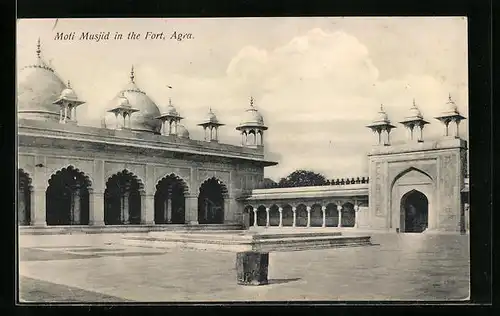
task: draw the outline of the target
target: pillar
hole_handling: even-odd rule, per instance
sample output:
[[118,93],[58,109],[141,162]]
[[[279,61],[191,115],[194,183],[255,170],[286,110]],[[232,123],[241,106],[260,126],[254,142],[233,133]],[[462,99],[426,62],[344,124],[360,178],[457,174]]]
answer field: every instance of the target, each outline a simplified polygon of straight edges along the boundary
[[31,202],[31,226],[46,226],[46,192],[44,188],[36,188],[32,191]]
[[342,205],[337,205],[338,217],[338,223],[337,227],[342,227]]
[[166,221],[167,223],[171,223],[172,221],[172,201],[169,193],[169,196],[166,201]]
[[266,208],[266,227],[269,227],[270,225],[270,210],[267,206]]
[[129,192],[127,191],[128,192],[124,192],[122,196],[122,201],[121,205],[122,209],[122,223],[124,224],[128,224],[129,222]]
[[105,226],[104,219],[104,192],[96,192],[89,189],[89,225],[96,226]]
[[292,207],[293,217],[292,227],[296,227],[296,207]]
[[257,227],[257,208],[254,207],[253,209],[254,215],[254,219],[253,226],[256,227]]
[[26,204],[25,197],[26,195],[24,190],[27,190],[26,186],[24,189],[18,188],[18,214],[17,212],[18,220],[18,225],[22,225],[25,224],[26,212]]
[[322,227],[326,227],[326,206],[322,206]]
[[283,227],[283,208],[281,207],[278,208],[279,214],[279,227]]
[[198,217],[198,197],[194,195],[187,195],[185,198],[185,222],[191,225],[197,225],[199,224]]
[[153,225],[154,223],[154,195],[152,194],[141,194],[141,224],[146,225]]
[[354,207],[355,224],[356,229],[358,226],[358,219],[359,205],[357,204],[355,204]]
[[307,222],[306,227],[310,227],[311,223],[311,207],[309,206],[306,207],[307,215]]
[[81,191],[78,184],[73,192],[73,204],[71,220],[71,224],[76,224],[76,225],[80,224],[80,220],[81,204],[80,195]]

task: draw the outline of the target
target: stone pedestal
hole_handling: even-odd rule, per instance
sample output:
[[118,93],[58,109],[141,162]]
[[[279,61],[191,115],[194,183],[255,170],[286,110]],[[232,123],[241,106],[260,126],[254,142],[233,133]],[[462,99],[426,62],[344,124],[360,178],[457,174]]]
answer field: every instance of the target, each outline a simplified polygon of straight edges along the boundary
[[236,262],[237,278],[237,283],[241,285],[263,285],[268,284],[268,275],[269,253],[263,252],[241,252],[237,254]]

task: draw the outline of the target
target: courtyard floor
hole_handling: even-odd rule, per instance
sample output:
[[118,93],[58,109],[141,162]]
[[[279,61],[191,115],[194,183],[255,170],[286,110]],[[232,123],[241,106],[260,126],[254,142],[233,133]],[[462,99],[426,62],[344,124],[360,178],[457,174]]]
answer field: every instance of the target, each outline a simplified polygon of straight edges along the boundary
[[235,253],[187,250],[165,250],[127,246],[121,242],[122,234],[69,235],[21,235],[19,242],[19,302],[124,302],[239,301],[364,300],[463,300],[469,297],[469,239],[467,235],[385,234],[372,234],[373,246],[270,253],[269,274],[270,285],[253,287],[236,285]]

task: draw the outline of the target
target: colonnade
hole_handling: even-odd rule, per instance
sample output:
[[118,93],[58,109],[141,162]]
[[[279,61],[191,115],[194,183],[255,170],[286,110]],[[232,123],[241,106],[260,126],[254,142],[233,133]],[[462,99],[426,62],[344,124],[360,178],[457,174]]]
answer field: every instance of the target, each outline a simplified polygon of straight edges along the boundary
[[[283,227],[287,226],[292,227],[355,227],[357,222],[356,219],[356,214],[360,209],[360,205],[356,203],[348,203],[341,204],[330,204],[323,206],[316,204],[312,206],[305,206],[302,204],[295,206],[286,205],[285,207],[274,205],[270,207],[258,206],[260,207],[250,206],[246,206],[246,211],[249,212],[251,221],[248,225],[253,227],[262,226],[268,227],[272,226]],[[287,210],[291,210],[292,216],[292,222],[284,223],[284,218],[288,219],[284,214]],[[318,206],[320,206],[321,214],[321,218],[316,218],[318,217],[315,211],[319,209]],[[299,213],[303,213],[304,209],[306,213],[306,217],[302,219]],[[265,223],[263,223],[262,217],[258,216],[265,212]],[[277,218],[271,213],[276,213],[276,210],[278,214]],[[333,211],[331,206],[334,206]],[[305,226],[303,223],[305,219]]]

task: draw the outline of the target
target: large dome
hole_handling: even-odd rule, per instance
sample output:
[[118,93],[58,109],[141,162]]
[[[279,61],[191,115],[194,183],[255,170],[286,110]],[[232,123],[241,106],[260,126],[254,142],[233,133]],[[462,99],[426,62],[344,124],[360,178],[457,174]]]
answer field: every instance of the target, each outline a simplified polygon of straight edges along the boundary
[[[161,121],[155,118],[161,115],[158,106],[148,97],[146,93],[139,89],[134,80],[134,73],[132,67],[130,81],[116,96],[111,102],[110,106],[105,110],[107,111],[118,104],[120,98],[125,97],[128,101],[131,107],[137,109],[138,111],[132,114],[130,120],[130,126],[132,130],[136,131],[157,133],[161,133]],[[110,128],[114,128],[116,125],[114,113],[105,113],[104,126]]]
[[59,121],[59,113],[60,107],[52,103],[60,97],[61,93],[66,87],[62,80],[56,75],[53,69],[44,62],[40,55],[40,44],[38,41],[37,54],[35,61],[31,64],[22,68],[18,74],[17,83],[17,104],[19,117],[24,118]]

